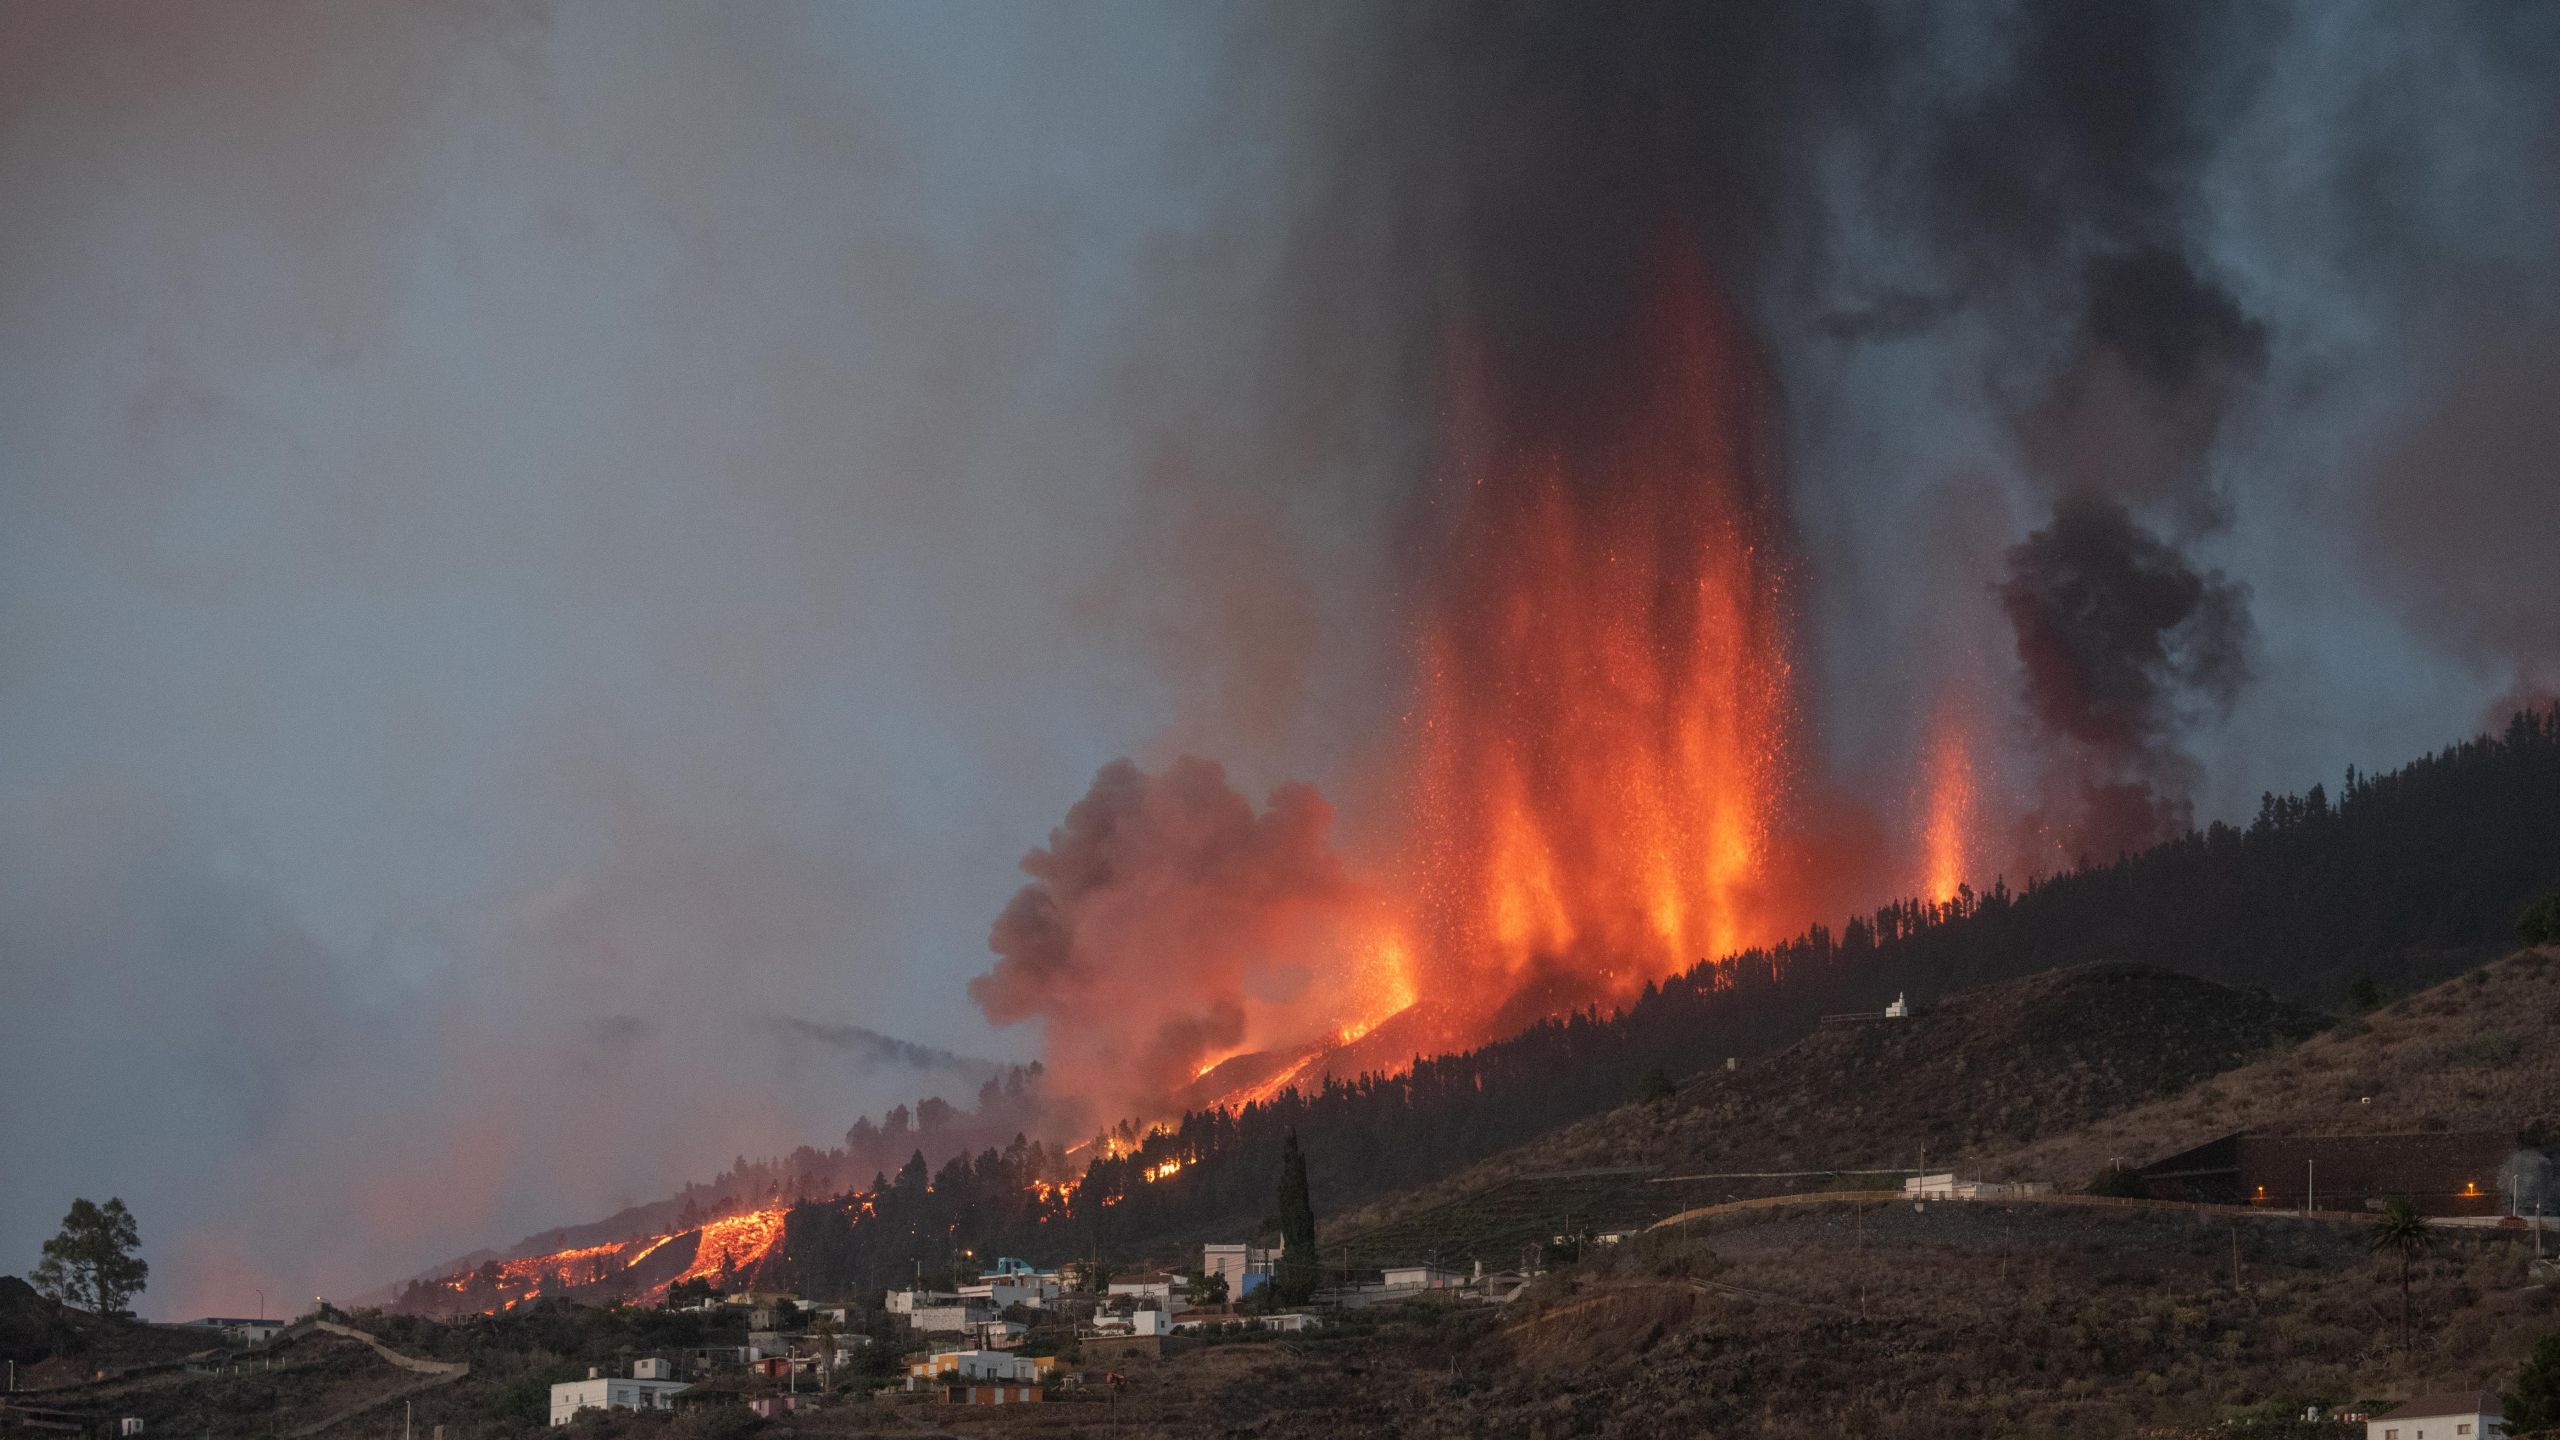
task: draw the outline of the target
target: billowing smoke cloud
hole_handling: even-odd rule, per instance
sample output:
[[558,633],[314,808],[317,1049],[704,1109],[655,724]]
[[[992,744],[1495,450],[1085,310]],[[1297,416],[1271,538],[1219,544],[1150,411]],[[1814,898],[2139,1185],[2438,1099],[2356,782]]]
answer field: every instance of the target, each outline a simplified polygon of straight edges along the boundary
[[2029,477],[2059,496],[2050,523],[2011,549],[1997,594],[2014,631],[2027,713],[2045,743],[2041,803],[2023,821],[2025,853],[2049,866],[2111,857],[2181,833],[2190,825],[2197,766],[2181,744],[2197,727],[2226,717],[2249,675],[2247,588],[2205,571],[2136,515],[2160,516],[2167,533],[2192,537],[2223,527],[2230,501],[2216,489],[2211,462],[2218,433],[2266,364],[2264,329],[2174,253],[2144,250],[2092,260],[2076,353],[2018,425]]
[[1331,809],[1309,786],[1278,786],[1260,810],[1232,786],[1219,764],[1186,756],[1153,773],[1125,759],[1105,766],[1044,846],[1021,861],[1031,879],[1006,906],[988,937],[996,966],[969,983],[969,993],[996,1026],[1041,1020],[1051,1075],[1065,1090],[1143,1113],[1212,1062],[1257,1044],[1304,1040],[1313,1024],[1356,1018],[1357,993],[1345,988],[1380,921],[1379,898],[1351,878],[1330,846]]
[[2194,763],[2177,745],[2190,726],[2226,711],[2248,673],[2246,591],[2217,573],[2196,571],[2182,555],[2142,527],[2118,503],[2077,495],[2063,500],[2050,524],[2013,548],[1999,598],[2015,630],[2027,701],[2035,720],[2065,749],[2066,813],[2035,817],[2065,847],[2064,860],[2106,859],[2184,831],[2192,816],[2185,796]]

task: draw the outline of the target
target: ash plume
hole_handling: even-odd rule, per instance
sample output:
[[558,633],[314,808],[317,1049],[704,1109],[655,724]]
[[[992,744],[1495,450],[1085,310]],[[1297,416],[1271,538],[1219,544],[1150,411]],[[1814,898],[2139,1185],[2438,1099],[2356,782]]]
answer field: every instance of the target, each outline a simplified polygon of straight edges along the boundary
[[[994,968],[969,982],[969,993],[992,1025],[1041,1021],[1049,1073],[1065,1090],[1139,1112],[1187,1083],[1201,1067],[1260,1038],[1295,1039],[1340,999],[1317,985],[1328,968],[1353,949],[1376,898],[1351,878],[1330,846],[1331,808],[1307,785],[1278,786],[1259,810],[1213,762],[1186,756],[1153,773],[1126,759],[1104,766],[1049,839],[1020,862],[1032,881],[1018,891],[991,928]],[[1285,1027],[1277,1037],[1261,1035],[1256,1022]]]
[[2227,417],[2264,369],[2267,343],[2263,325],[2245,313],[2229,293],[2198,276],[2184,257],[2164,249],[2095,256],[2087,267],[2086,306],[2077,349],[2039,404],[2018,423],[2025,465],[2037,482],[2064,495],[2108,496],[2128,506],[2163,514],[2183,533],[2216,529],[2229,519],[2229,500],[2214,489],[2210,460]]
[[2026,700],[2033,718],[2059,747],[2069,790],[2063,815],[2041,814],[2033,823],[2054,831],[2069,856],[2105,859],[2183,832],[2191,816],[2185,790],[2194,766],[2177,744],[2189,727],[2226,711],[2249,674],[2246,590],[2215,572],[2199,570],[2114,502],[2083,496],[2063,500],[2050,523],[2011,549],[1998,597],[2015,631]]

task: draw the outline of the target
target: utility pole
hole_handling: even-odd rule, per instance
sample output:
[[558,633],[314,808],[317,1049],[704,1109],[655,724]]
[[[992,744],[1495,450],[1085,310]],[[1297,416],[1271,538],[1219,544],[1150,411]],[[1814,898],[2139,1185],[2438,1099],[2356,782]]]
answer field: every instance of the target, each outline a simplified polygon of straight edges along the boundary
[[2316,1211],[2316,1159],[2306,1157],[2306,1200],[2304,1214],[2308,1216]]
[[2231,1228],[2232,1264],[2233,1283],[2235,1294],[2242,1289],[2240,1251],[2238,1243],[2238,1226],[2235,1220]]

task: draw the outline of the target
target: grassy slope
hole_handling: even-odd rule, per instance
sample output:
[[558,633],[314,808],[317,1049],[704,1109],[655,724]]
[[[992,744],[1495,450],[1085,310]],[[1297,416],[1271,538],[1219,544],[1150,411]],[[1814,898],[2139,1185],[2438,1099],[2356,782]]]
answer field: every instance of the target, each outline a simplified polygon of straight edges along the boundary
[[1427,1246],[1435,1228],[1448,1255],[1476,1240],[1515,1247],[1543,1221],[1550,1232],[1569,1221],[1605,1228],[1736,1193],[1856,1187],[1859,1182],[1713,1180],[1651,1184],[1642,1176],[1572,1176],[1594,1168],[1643,1167],[1663,1175],[1753,1171],[1912,1168],[1926,1155],[1947,1158],[2076,1129],[2185,1087],[2317,1032],[2323,1021],[2294,1007],[2171,972],[2131,965],[2095,965],[2041,974],[1969,991],[1911,1019],[1829,1025],[1774,1057],[1693,1077],[1671,1102],[1625,1106],[1495,1156],[1441,1182],[1333,1219],[1325,1234],[1354,1240],[1355,1258],[1388,1258],[1380,1248]]
[[[2526,1283],[2528,1240],[2507,1232],[2452,1234],[2416,1269],[2414,1345],[2397,1347],[2397,1271],[2367,1255],[2362,1227],[2286,1220],[2199,1220],[2191,1214],[1880,1201],[1739,1215],[1685,1234],[1648,1236],[1556,1277],[1500,1316],[1444,1320],[1452,1335],[1407,1342],[1410,1364],[1392,1354],[1361,1357],[1395,1388],[1357,1398],[1397,1420],[1372,1432],[1405,1435],[1866,1437],[2191,1435],[2250,1409],[2284,1414],[2310,1402],[2399,1399],[2426,1389],[2505,1385],[2536,1336],[2560,1326],[2560,1291]],[[1349,1397],[1327,1400],[1321,1362],[1311,1355],[1302,1384],[1264,1383],[1294,1403],[1259,1433],[1297,1437],[1342,1433]],[[2241,1284],[2232,1284],[2236,1234]]]
[[1976,1146],[1965,1155],[1967,1166],[1993,1176],[2084,1181],[2114,1157],[2155,1158],[2237,1129],[2383,1133],[2442,1129],[2515,1131],[2536,1120],[2560,1123],[2560,954],[2528,950],[2468,972],[2203,1084],[2072,1131],[2018,1144]]

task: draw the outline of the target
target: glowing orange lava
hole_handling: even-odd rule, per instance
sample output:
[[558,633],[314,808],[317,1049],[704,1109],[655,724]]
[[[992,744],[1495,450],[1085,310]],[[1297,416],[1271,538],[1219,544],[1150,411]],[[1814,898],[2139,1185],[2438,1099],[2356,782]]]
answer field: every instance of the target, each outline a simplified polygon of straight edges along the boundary
[[1415,859],[1431,955],[1425,992],[1463,1006],[1533,1003],[1545,1011],[1630,996],[1648,980],[1727,953],[1799,921],[1769,895],[1773,820],[1785,783],[1794,718],[1782,565],[1760,437],[1759,376],[1722,307],[1701,284],[1675,289],[1653,320],[1650,363],[1632,368],[1603,421],[1554,437],[1534,425],[1476,425],[1446,564],[1426,610],[1413,738],[1418,749]]
[[1958,693],[1950,691],[1937,706],[1928,731],[1926,763],[1926,791],[1921,837],[1924,867],[1922,890],[1926,898],[1942,905],[1955,899],[1969,872],[1970,850],[1976,829],[1978,797],[1973,765],[1971,717]]
[[702,1226],[699,1246],[691,1263],[670,1284],[745,1270],[761,1260],[781,1238],[785,1211],[776,1207],[716,1219]]

